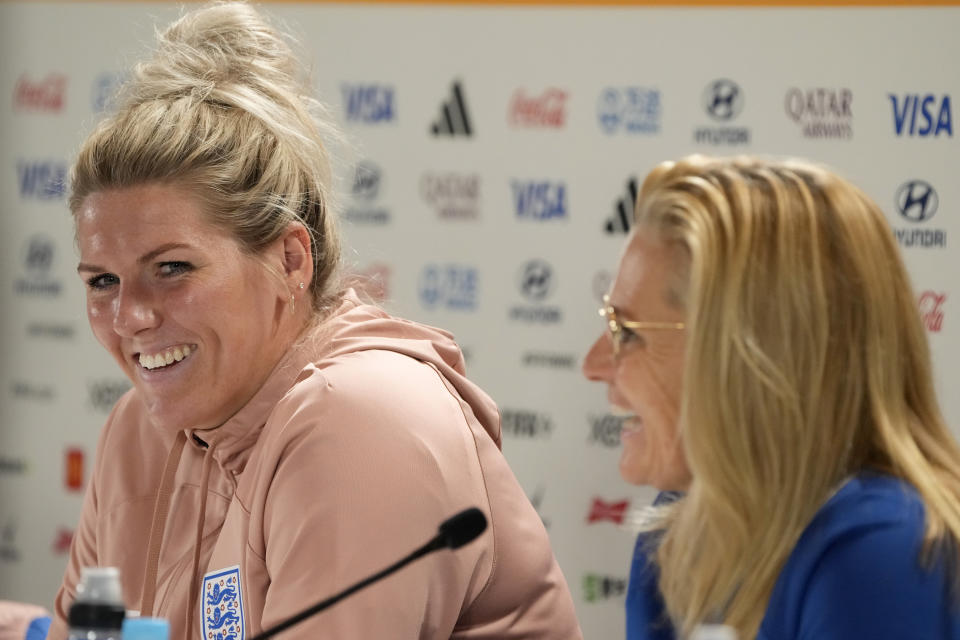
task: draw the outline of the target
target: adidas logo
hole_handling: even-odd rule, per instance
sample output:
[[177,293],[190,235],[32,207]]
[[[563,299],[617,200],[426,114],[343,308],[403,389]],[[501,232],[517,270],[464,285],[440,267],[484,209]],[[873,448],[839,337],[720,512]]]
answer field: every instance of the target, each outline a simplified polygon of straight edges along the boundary
[[633,215],[637,199],[637,178],[631,177],[627,184],[627,194],[616,203],[616,211],[605,223],[604,228],[607,234],[622,233],[627,233],[632,225]]
[[459,81],[455,81],[452,86],[451,97],[441,105],[440,113],[437,119],[431,126],[431,133],[435,136],[447,135],[454,136],[461,135],[472,136],[472,129],[462,89]]

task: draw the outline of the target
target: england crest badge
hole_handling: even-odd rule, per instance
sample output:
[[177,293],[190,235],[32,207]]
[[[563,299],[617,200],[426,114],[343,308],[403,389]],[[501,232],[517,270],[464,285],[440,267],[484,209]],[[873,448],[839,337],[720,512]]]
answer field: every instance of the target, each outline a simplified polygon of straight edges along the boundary
[[244,640],[244,614],[239,566],[235,566],[209,572],[203,578],[200,600],[203,640]]

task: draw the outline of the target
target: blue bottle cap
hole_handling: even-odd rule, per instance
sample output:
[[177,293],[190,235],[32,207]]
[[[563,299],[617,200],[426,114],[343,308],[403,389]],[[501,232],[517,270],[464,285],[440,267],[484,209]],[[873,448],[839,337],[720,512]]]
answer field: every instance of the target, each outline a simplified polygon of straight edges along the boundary
[[122,633],[124,640],[168,640],[169,636],[169,624],[167,620],[158,618],[141,617],[143,618],[126,618],[123,623]]

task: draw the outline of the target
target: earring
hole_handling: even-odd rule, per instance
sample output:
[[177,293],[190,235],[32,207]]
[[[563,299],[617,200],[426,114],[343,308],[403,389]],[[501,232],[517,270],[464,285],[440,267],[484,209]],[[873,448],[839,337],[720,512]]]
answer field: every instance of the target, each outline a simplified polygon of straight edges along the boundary
[[304,282],[300,282],[298,286],[301,290],[305,288],[305,284]]

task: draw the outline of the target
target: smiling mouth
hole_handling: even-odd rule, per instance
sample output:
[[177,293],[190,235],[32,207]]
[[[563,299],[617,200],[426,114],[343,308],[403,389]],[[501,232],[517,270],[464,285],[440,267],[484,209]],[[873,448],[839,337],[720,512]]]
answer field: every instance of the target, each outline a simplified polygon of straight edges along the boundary
[[147,370],[155,370],[165,368],[173,365],[182,361],[191,355],[196,349],[195,345],[184,344],[169,348],[161,352],[153,354],[145,354],[141,353],[135,355],[141,367]]

